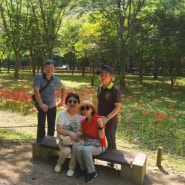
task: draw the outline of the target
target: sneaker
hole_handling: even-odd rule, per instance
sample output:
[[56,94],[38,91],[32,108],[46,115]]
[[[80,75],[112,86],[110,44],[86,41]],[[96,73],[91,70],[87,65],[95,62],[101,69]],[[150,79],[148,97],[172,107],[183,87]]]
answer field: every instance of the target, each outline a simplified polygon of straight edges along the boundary
[[84,175],[85,177],[86,171],[87,170],[84,170],[78,169],[76,178],[79,179],[81,179]]
[[44,141],[47,141],[51,139],[52,138],[54,137],[52,136],[47,135],[46,137],[45,135]]
[[61,166],[60,165],[56,165],[55,168],[55,172],[59,173],[61,170]]
[[93,173],[87,173],[85,177],[85,182],[89,183],[93,181],[94,181],[94,180],[97,175],[97,173],[95,172],[91,172]]
[[37,142],[38,144],[43,142],[45,138],[45,136],[41,138],[37,138],[36,140],[36,144]]
[[67,176],[70,177],[74,175],[74,170],[70,170],[70,168],[67,172]]

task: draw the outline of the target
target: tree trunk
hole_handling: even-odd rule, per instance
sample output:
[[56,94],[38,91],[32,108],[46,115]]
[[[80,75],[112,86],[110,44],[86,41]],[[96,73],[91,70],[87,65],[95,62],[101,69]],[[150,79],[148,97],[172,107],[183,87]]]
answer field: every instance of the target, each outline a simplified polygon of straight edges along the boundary
[[125,81],[125,66],[124,53],[120,53],[120,80],[119,78],[120,82],[120,89],[124,90],[126,86]]
[[[119,24],[120,24],[119,36],[120,44],[119,42],[120,48],[120,55],[119,59],[120,67],[120,89],[124,90],[126,86],[125,81],[125,57],[124,52],[125,52],[124,48],[125,50],[125,42],[123,37],[124,27],[124,18],[120,12],[119,22],[120,20]],[[118,8],[120,8],[120,1],[118,4]]]
[[15,71],[14,76],[15,78],[19,78],[19,70],[20,66],[19,53],[18,51],[15,51]]
[[142,85],[143,79],[143,65],[144,61],[142,60],[140,61],[139,62],[139,79],[140,85]]
[[154,60],[154,80],[157,80],[158,78],[158,61],[156,60]]
[[91,85],[93,86],[94,85],[95,77],[95,68],[96,64],[94,63],[96,63],[95,59],[92,59],[92,66],[90,70],[90,71]]

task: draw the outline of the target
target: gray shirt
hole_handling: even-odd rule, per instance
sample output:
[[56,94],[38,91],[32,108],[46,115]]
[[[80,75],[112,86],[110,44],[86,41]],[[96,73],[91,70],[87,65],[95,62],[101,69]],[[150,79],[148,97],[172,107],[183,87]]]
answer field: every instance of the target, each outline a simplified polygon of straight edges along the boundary
[[[53,75],[52,76],[51,80],[48,86],[40,93],[42,101],[44,101],[42,102],[48,106],[48,108],[54,108],[56,105],[56,94],[55,92],[57,89],[60,90],[63,84],[62,84],[61,80],[57,77]],[[44,73],[39,73],[37,74],[36,74],[34,78],[33,87],[39,87],[37,88],[42,89],[45,85],[46,87],[47,81],[47,80],[43,74]]]

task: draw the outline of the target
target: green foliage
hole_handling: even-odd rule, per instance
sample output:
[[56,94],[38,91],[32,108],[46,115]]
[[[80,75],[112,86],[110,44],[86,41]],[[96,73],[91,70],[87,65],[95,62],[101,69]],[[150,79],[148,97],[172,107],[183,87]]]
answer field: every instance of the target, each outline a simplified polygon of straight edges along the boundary
[[173,154],[174,155],[185,156],[185,147],[183,143],[185,142],[185,128],[184,123],[185,113],[183,108],[185,104],[183,100],[185,90],[182,84],[177,86],[173,91],[168,90],[169,82],[164,83],[160,80],[156,81],[157,82],[151,84],[150,77],[145,77],[143,87],[135,85],[130,85],[136,80],[130,75],[128,82],[130,87],[132,86],[132,90],[128,92],[123,94],[122,109],[120,117],[120,122],[118,126],[118,137],[120,142],[126,139],[133,144],[140,147],[142,149],[152,150],[155,151],[157,147],[162,146],[164,149],[165,153]]
[[[59,1],[61,0],[26,1],[18,0],[14,1],[2,0],[1,7],[0,22],[2,26],[0,33],[1,37],[0,42],[1,51],[0,56],[0,60],[6,57],[8,62],[10,54],[14,53],[13,63],[17,73],[19,69],[21,58],[24,57],[24,64],[29,64],[35,74],[36,67],[41,68],[43,62],[46,58],[58,55],[63,56],[67,53],[71,52],[76,56],[70,62],[73,66],[92,66],[90,59],[95,59],[97,67],[102,63],[106,63],[118,69],[120,80],[120,87],[124,86],[125,71],[132,71],[132,68],[138,68],[142,84],[142,76],[148,66],[156,71],[163,67],[164,75],[170,76],[172,87],[180,70],[185,67],[181,60],[184,56],[184,45],[185,41],[184,32],[184,0],[149,0],[121,1],[90,0],[86,1],[82,0],[73,1],[69,0]],[[88,51],[96,46],[96,51]]]

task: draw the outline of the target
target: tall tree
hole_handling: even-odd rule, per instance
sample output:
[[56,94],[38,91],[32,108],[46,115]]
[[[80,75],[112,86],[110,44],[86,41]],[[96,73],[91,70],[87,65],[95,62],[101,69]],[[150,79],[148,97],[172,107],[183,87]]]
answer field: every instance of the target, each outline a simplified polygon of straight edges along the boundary
[[30,25],[28,24],[29,8],[25,2],[24,0],[16,0],[12,1],[8,0],[1,0],[0,3],[0,14],[3,21],[3,28],[4,32],[8,39],[6,40],[8,40],[11,47],[14,52],[15,56],[15,70],[14,77],[17,78],[19,77],[20,59],[20,52],[22,48],[22,46],[26,36],[27,30],[29,30]]
[[34,21],[33,24],[33,30],[32,34],[35,34],[35,39],[36,39],[35,43],[37,47],[37,51],[35,51],[36,56],[37,55],[38,62],[41,67],[43,62],[46,58],[51,58],[53,53],[53,49],[59,45],[60,45],[58,38],[59,34],[59,30],[61,29],[62,20],[65,13],[66,8],[70,2],[70,0],[66,0],[62,1],[58,0],[39,0],[37,1],[31,1],[29,2],[31,6]]
[[182,60],[181,60],[184,56],[185,31],[184,26],[185,19],[184,8],[185,4],[184,0],[173,1],[161,0],[160,2],[160,6],[155,10],[153,18],[151,17],[150,16],[150,20],[152,20],[151,24],[155,25],[156,29],[155,38],[158,43],[158,51],[157,56],[158,54],[157,67],[160,59],[161,63],[161,67],[163,67],[164,75],[168,75],[170,78],[171,84],[171,88],[173,88],[176,79],[180,73],[181,68],[183,67],[182,64]]
[[93,0],[92,2],[92,6],[102,14],[103,14],[106,19],[111,22],[111,23],[114,27],[114,29],[117,33],[117,48],[119,49],[118,62],[119,67],[120,71],[119,79],[120,81],[120,87],[121,89],[125,89],[126,84],[125,83],[125,70],[126,62],[127,46],[128,40],[132,33],[136,18],[144,4],[147,0],[112,0],[114,1],[108,0],[103,0],[101,1],[97,0]]

